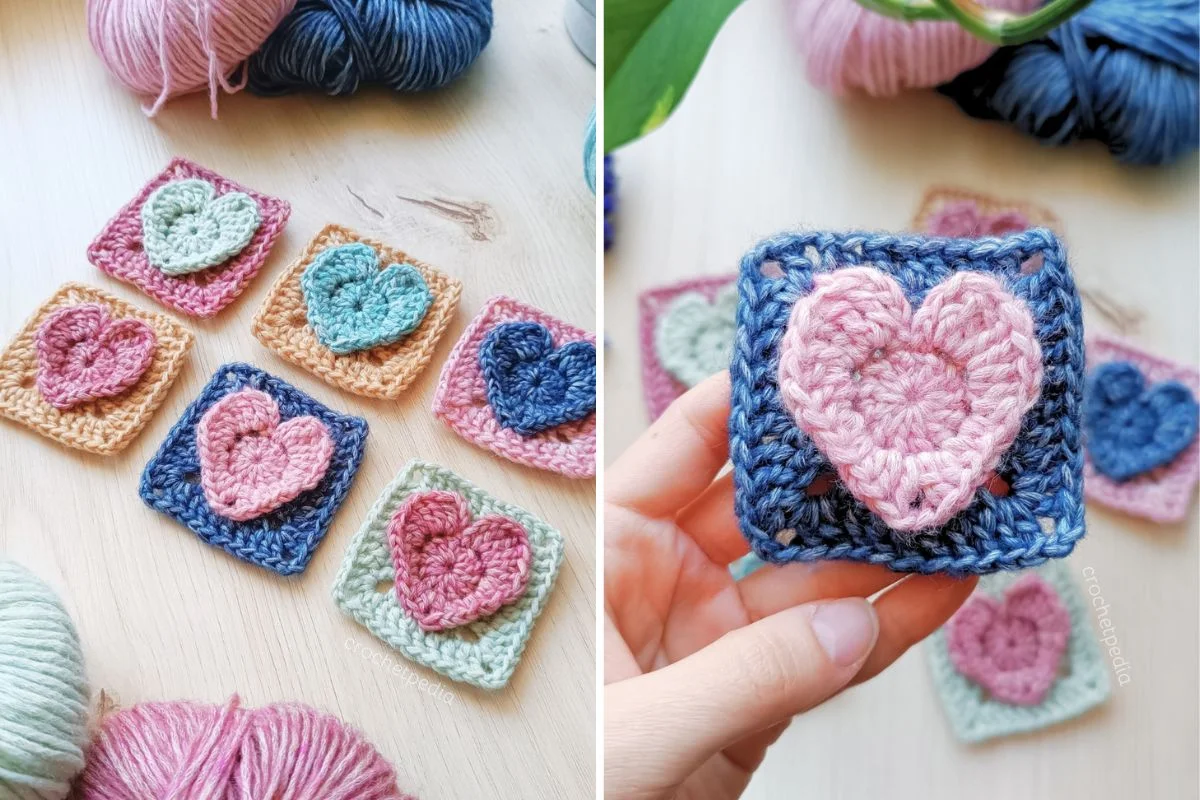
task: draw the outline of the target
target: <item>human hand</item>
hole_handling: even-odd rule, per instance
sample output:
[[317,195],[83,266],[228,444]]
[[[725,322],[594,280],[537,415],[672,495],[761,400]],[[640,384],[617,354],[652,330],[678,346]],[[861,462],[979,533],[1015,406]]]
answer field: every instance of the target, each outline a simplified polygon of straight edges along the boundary
[[[911,647],[941,626],[968,597],[978,580],[898,574],[880,566],[845,562],[822,562],[765,568],[735,583],[727,566],[749,551],[734,517],[732,475],[714,479],[728,458],[729,375],[722,372],[685,394],[605,472],[605,791],[608,798],[736,798],[742,793],[766,752],[795,715],[820,704],[847,686],[872,678]],[[872,603],[864,599],[884,590]]]

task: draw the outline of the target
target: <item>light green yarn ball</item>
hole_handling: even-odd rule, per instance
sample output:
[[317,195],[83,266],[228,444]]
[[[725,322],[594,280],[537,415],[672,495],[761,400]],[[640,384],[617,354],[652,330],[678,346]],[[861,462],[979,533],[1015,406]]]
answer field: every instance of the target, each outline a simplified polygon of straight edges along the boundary
[[68,795],[71,780],[84,766],[83,748],[87,739],[88,693],[84,674],[82,654],[75,626],[53,590],[26,569],[11,562],[0,561],[0,800],[62,800]]

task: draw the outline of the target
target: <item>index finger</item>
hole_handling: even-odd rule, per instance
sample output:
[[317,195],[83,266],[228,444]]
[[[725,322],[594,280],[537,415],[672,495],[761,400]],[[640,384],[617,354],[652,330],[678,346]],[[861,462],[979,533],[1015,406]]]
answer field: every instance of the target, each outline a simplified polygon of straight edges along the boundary
[[728,459],[729,449],[727,428],[731,401],[729,372],[724,371],[705,380],[679,398],[605,472],[605,500],[649,518],[671,518],[693,500],[710,484]]

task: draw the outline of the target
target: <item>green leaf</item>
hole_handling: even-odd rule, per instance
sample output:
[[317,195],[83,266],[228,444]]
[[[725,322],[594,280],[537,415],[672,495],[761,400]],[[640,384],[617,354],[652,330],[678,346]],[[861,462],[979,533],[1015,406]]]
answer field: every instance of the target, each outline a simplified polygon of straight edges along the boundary
[[684,96],[720,28],[741,0],[605,0],[605,101],[604,127],[606,151],[610,151],[651,131],[667,119]]

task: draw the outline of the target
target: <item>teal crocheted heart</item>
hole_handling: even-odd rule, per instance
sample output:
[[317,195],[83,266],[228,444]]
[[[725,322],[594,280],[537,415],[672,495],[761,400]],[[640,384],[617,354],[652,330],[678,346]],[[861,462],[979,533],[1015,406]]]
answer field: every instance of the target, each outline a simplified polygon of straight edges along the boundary
[[155,190],[141,207],[144,250],[151,264],[166,275],[177,276],[191,273],[224,263],[242,251],[251,240],[261,223],[260,210],[255,200],[243,192],[230,192],[218,197],[212,184],[199,178],[171,181]]
[[416,268],[408,264],[392,264],[380,270],[378,253],[365,243],[354,243],[329,248],[321,252],[304,272],[301,282],[306,302],[308,320],[320,342],[336,354],[346,354],[396,342],[418,327],[432,302],[432,296],[424,279]]

